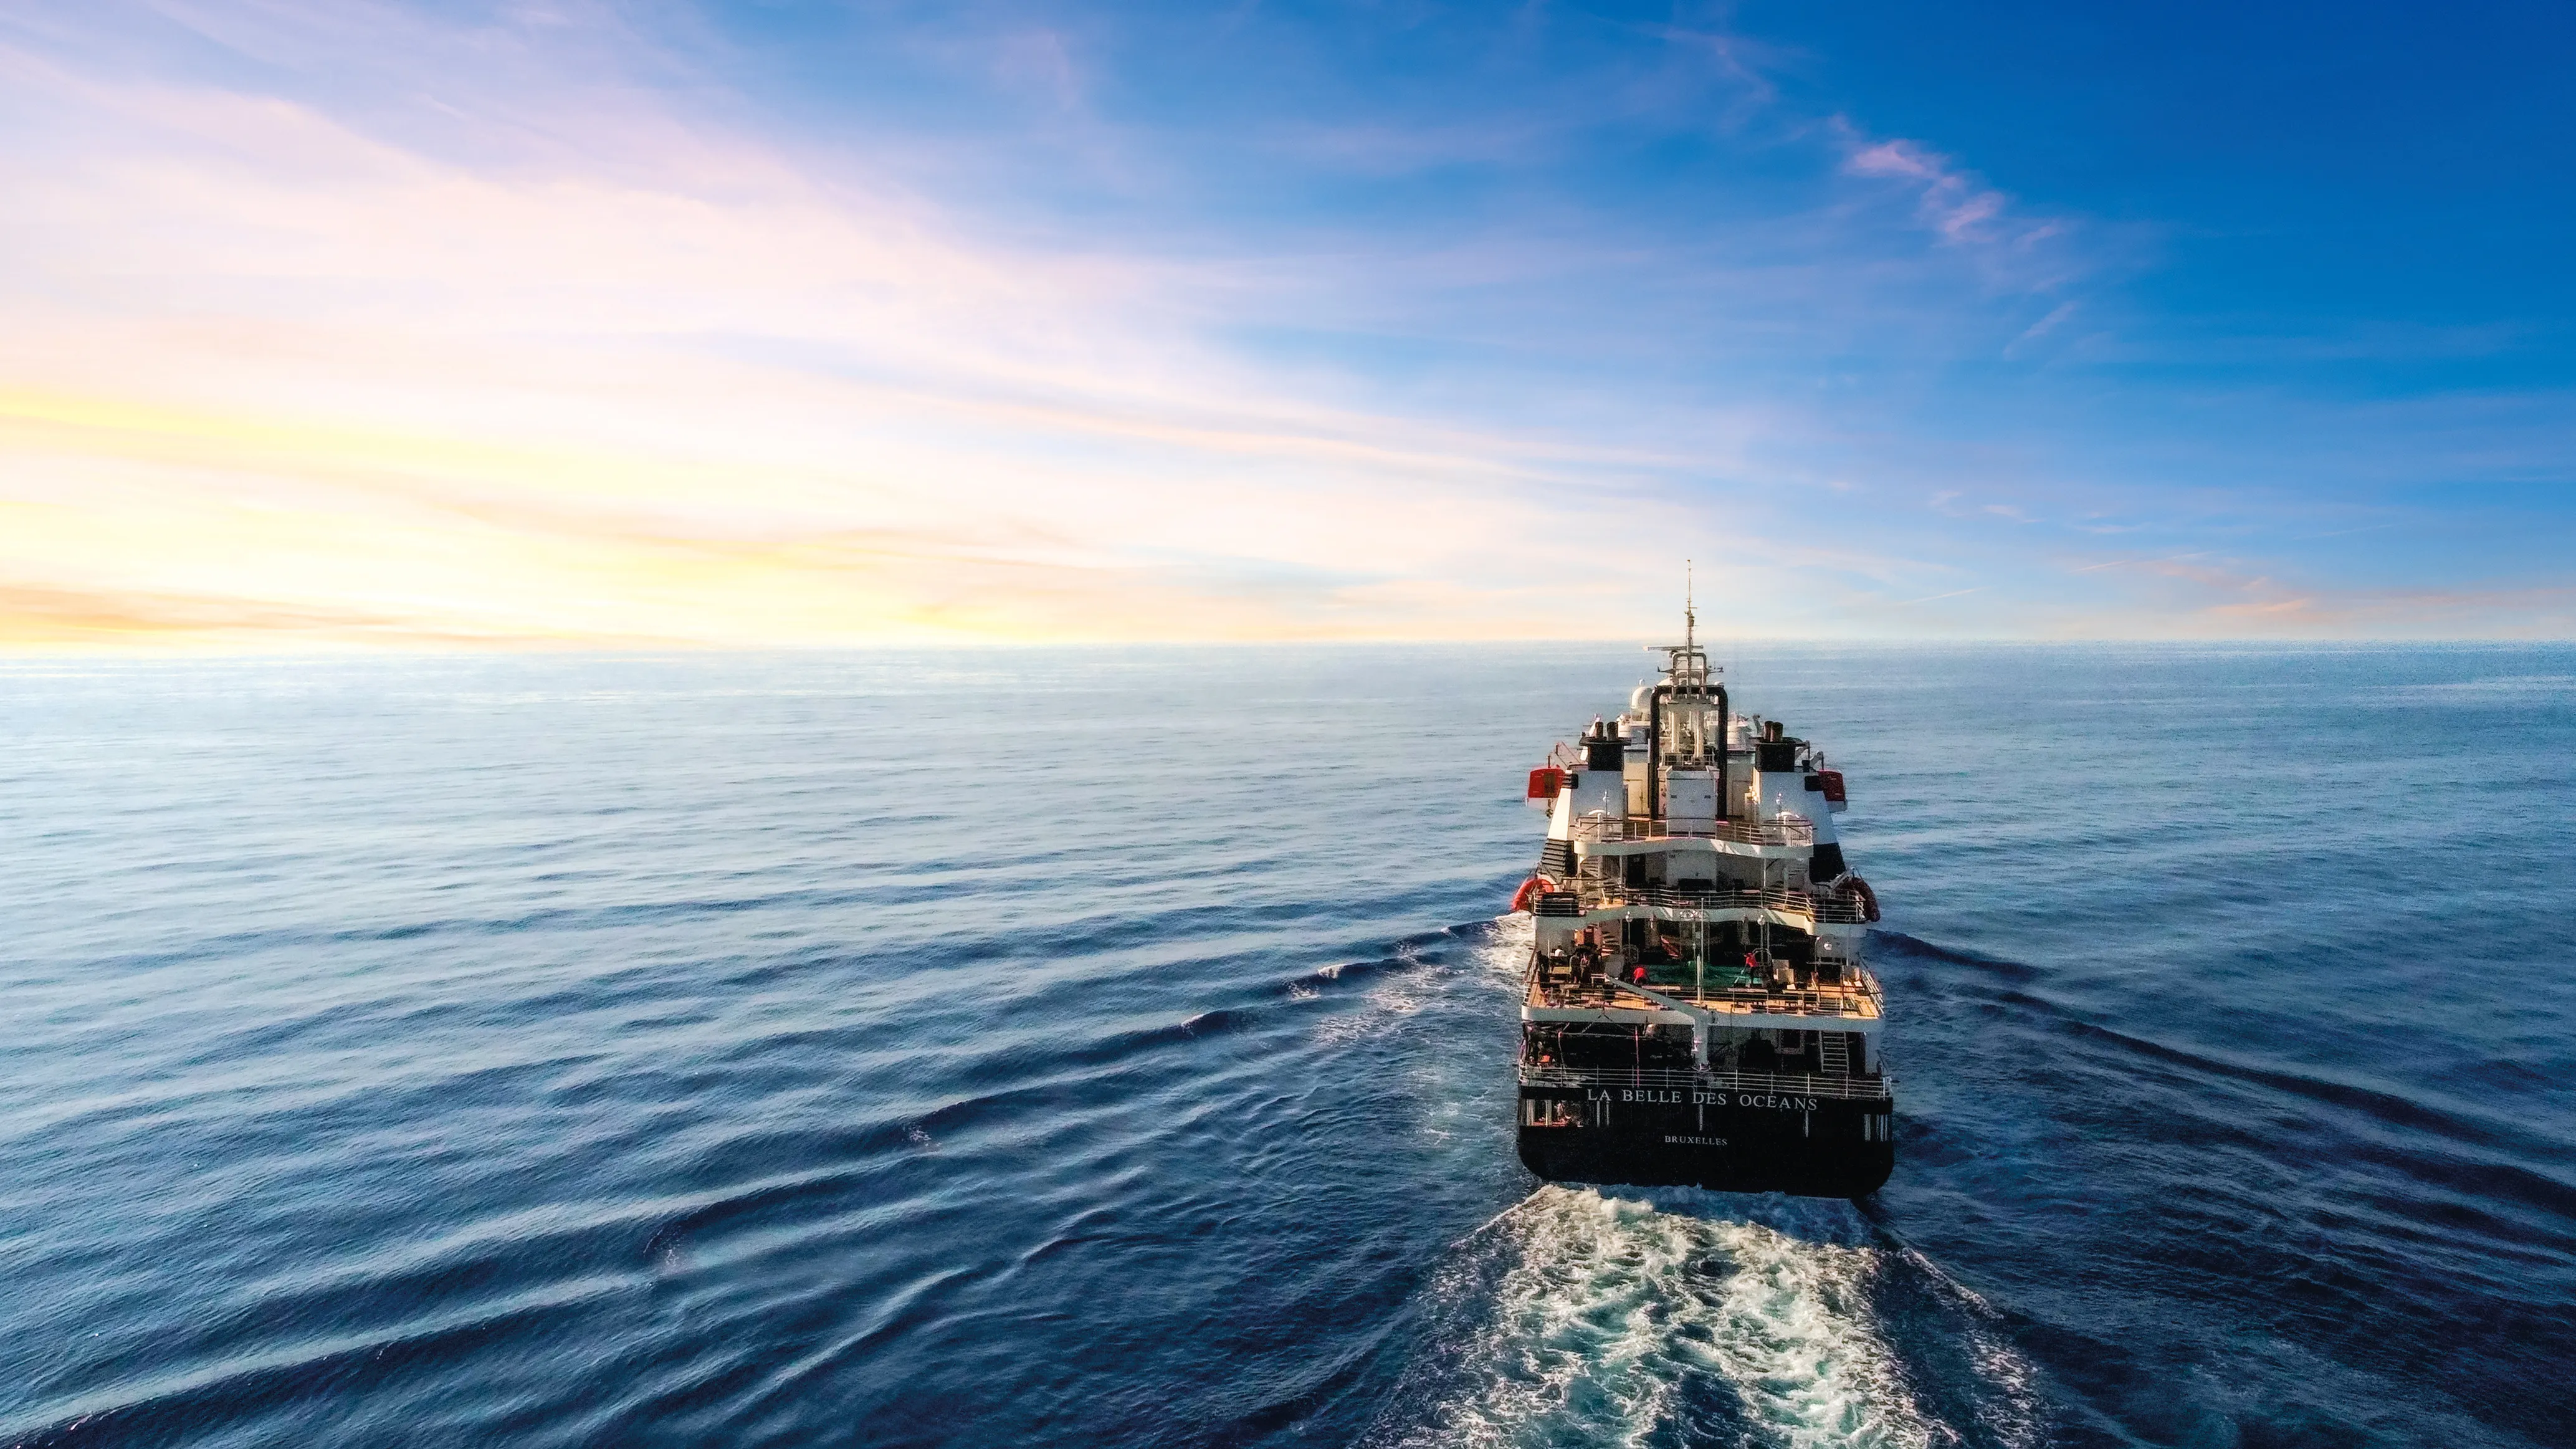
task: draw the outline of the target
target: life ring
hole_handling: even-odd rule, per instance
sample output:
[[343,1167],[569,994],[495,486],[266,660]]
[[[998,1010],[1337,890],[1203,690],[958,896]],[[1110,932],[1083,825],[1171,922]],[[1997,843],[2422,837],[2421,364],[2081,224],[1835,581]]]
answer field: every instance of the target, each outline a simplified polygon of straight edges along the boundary
[[1533,875],[1522,883],[1511,902],[1509,913],[1520,913],[1530,909],[1534,898],[1547,889],[1546,882],[1539,875]]

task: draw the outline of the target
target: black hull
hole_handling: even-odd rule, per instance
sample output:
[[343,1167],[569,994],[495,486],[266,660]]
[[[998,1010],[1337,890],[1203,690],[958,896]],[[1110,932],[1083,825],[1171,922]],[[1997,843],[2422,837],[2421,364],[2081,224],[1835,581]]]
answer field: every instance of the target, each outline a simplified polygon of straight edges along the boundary
[[1890,1100],[1681,1090],[1523,1088],[1518,1154],[1530,1171],[1549,1181],[1702,1188],[1832,1198],[1864,1197],[1884,1184],[1894,1167]]

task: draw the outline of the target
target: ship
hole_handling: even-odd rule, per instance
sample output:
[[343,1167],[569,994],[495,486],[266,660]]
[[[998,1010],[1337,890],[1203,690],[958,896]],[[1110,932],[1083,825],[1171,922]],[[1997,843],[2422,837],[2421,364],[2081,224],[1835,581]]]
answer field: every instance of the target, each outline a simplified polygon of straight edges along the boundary
[[1616,719],[1598,718],[1528,775],[1528,800],[1549,818],[1539,864],[1512,902],[1534,922],[1521,1000],[1517,1141],[1520,1160],[1543,1180],[1852,1198],[1875,1192],[1893,1172],[1893,1086],[1881,1048],[1885,999],[1861,952],[1880,903],[1846,861],[1834,820],[1848,805],[1844,775],[1780,720],[1733,712],[1727,689],[1696,639],[1696,612],[1686,601],[1684,643],[1664,646],[1661,679],[1638,687]]

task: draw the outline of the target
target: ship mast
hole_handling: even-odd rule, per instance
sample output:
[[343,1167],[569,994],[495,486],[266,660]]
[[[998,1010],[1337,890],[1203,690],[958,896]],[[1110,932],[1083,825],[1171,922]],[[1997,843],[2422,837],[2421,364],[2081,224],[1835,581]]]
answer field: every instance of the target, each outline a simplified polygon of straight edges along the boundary
[[1666,682],[1680,692],[1703,696],[1708,690],[1714,670],[1709,666],[1706,655],[1696,644],[1695,580],[1693,562],[1686,558],[1685,641],[1681,646],[1656,646],[1657,651],[1667,654]]

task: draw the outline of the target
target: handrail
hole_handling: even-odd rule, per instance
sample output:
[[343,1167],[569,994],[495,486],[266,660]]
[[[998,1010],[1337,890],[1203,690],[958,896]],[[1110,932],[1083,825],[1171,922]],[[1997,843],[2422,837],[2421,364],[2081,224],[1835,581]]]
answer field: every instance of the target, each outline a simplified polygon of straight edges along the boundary
[[[1688,985],[1654,986],[1656,992],[1678,1003],[1748,1015],[1784,1015],[1868,1019],[1884,1017],[1884,1000],[1874,980],[1866,977],[1839,989],[1793,988],[1773,991],[1757,987],[1731,987],[1694,991]],[[1539,988],[1545,1005],[1556,1008],[1581,1009],[1654,1009],[1651,999],[1627,993],[1645,1006],[1621,1007],[1615,999],[1627,989],[1618,982],[1572,984],[1545,983]]]
[[1639,905],[1686,910],[1767,909],[1808,916],[1817,921],[1838,924],[1867,924],[1866,908],[1859,902],[1807,890],[1727,884],[1701,889],[1686,889],[1670,886],[1631,886],[1616,881],[1577,879],[1577,896],[1587,910]]
[[[1844,956],[1830,961],[1839,968],[1842,981],[1776,988],[1742,984],[1713,986],[1700,982],[1649,983],[1656,994],[1690,1005],[1763,1006],[1773,1009],[1796,1008],[1805,1013],[1868,1015],[1872,1013],[1831,1005],[1833,998],[1860,998],[1883,1013],[1884,997],[1880,982],[1862,961]],[[1610,978],[1581,982],[1545,979],[1540,964],[1534,961],[1525,978],[1545,996],[1569,1000],[1577,996],[1608,997],[1629,989],[1627,983]]]
[[1851,1100],[1893,1099],[1892,1082],[1884,1076],[1865,1077],[1714,1071],[1702,1072],[1689,1069],[1577,1068],[1560,1065],[1534,1066],[1523,1063],[1518,1074],[1520,1085],[1567,1088],[1620,1088],[1814,1096]]
[[1804,847],[1813,845],[1815,827],[1809,818],[1788,813],[1763,821],[1727,819],[1704,824],[1681,824],[1639,815],[1610,816],[1605,812],[1594,812],[1574,819],[1574,840],[1586,842],[1667,840],[1672,839],[1712,839],[1753,846]]

